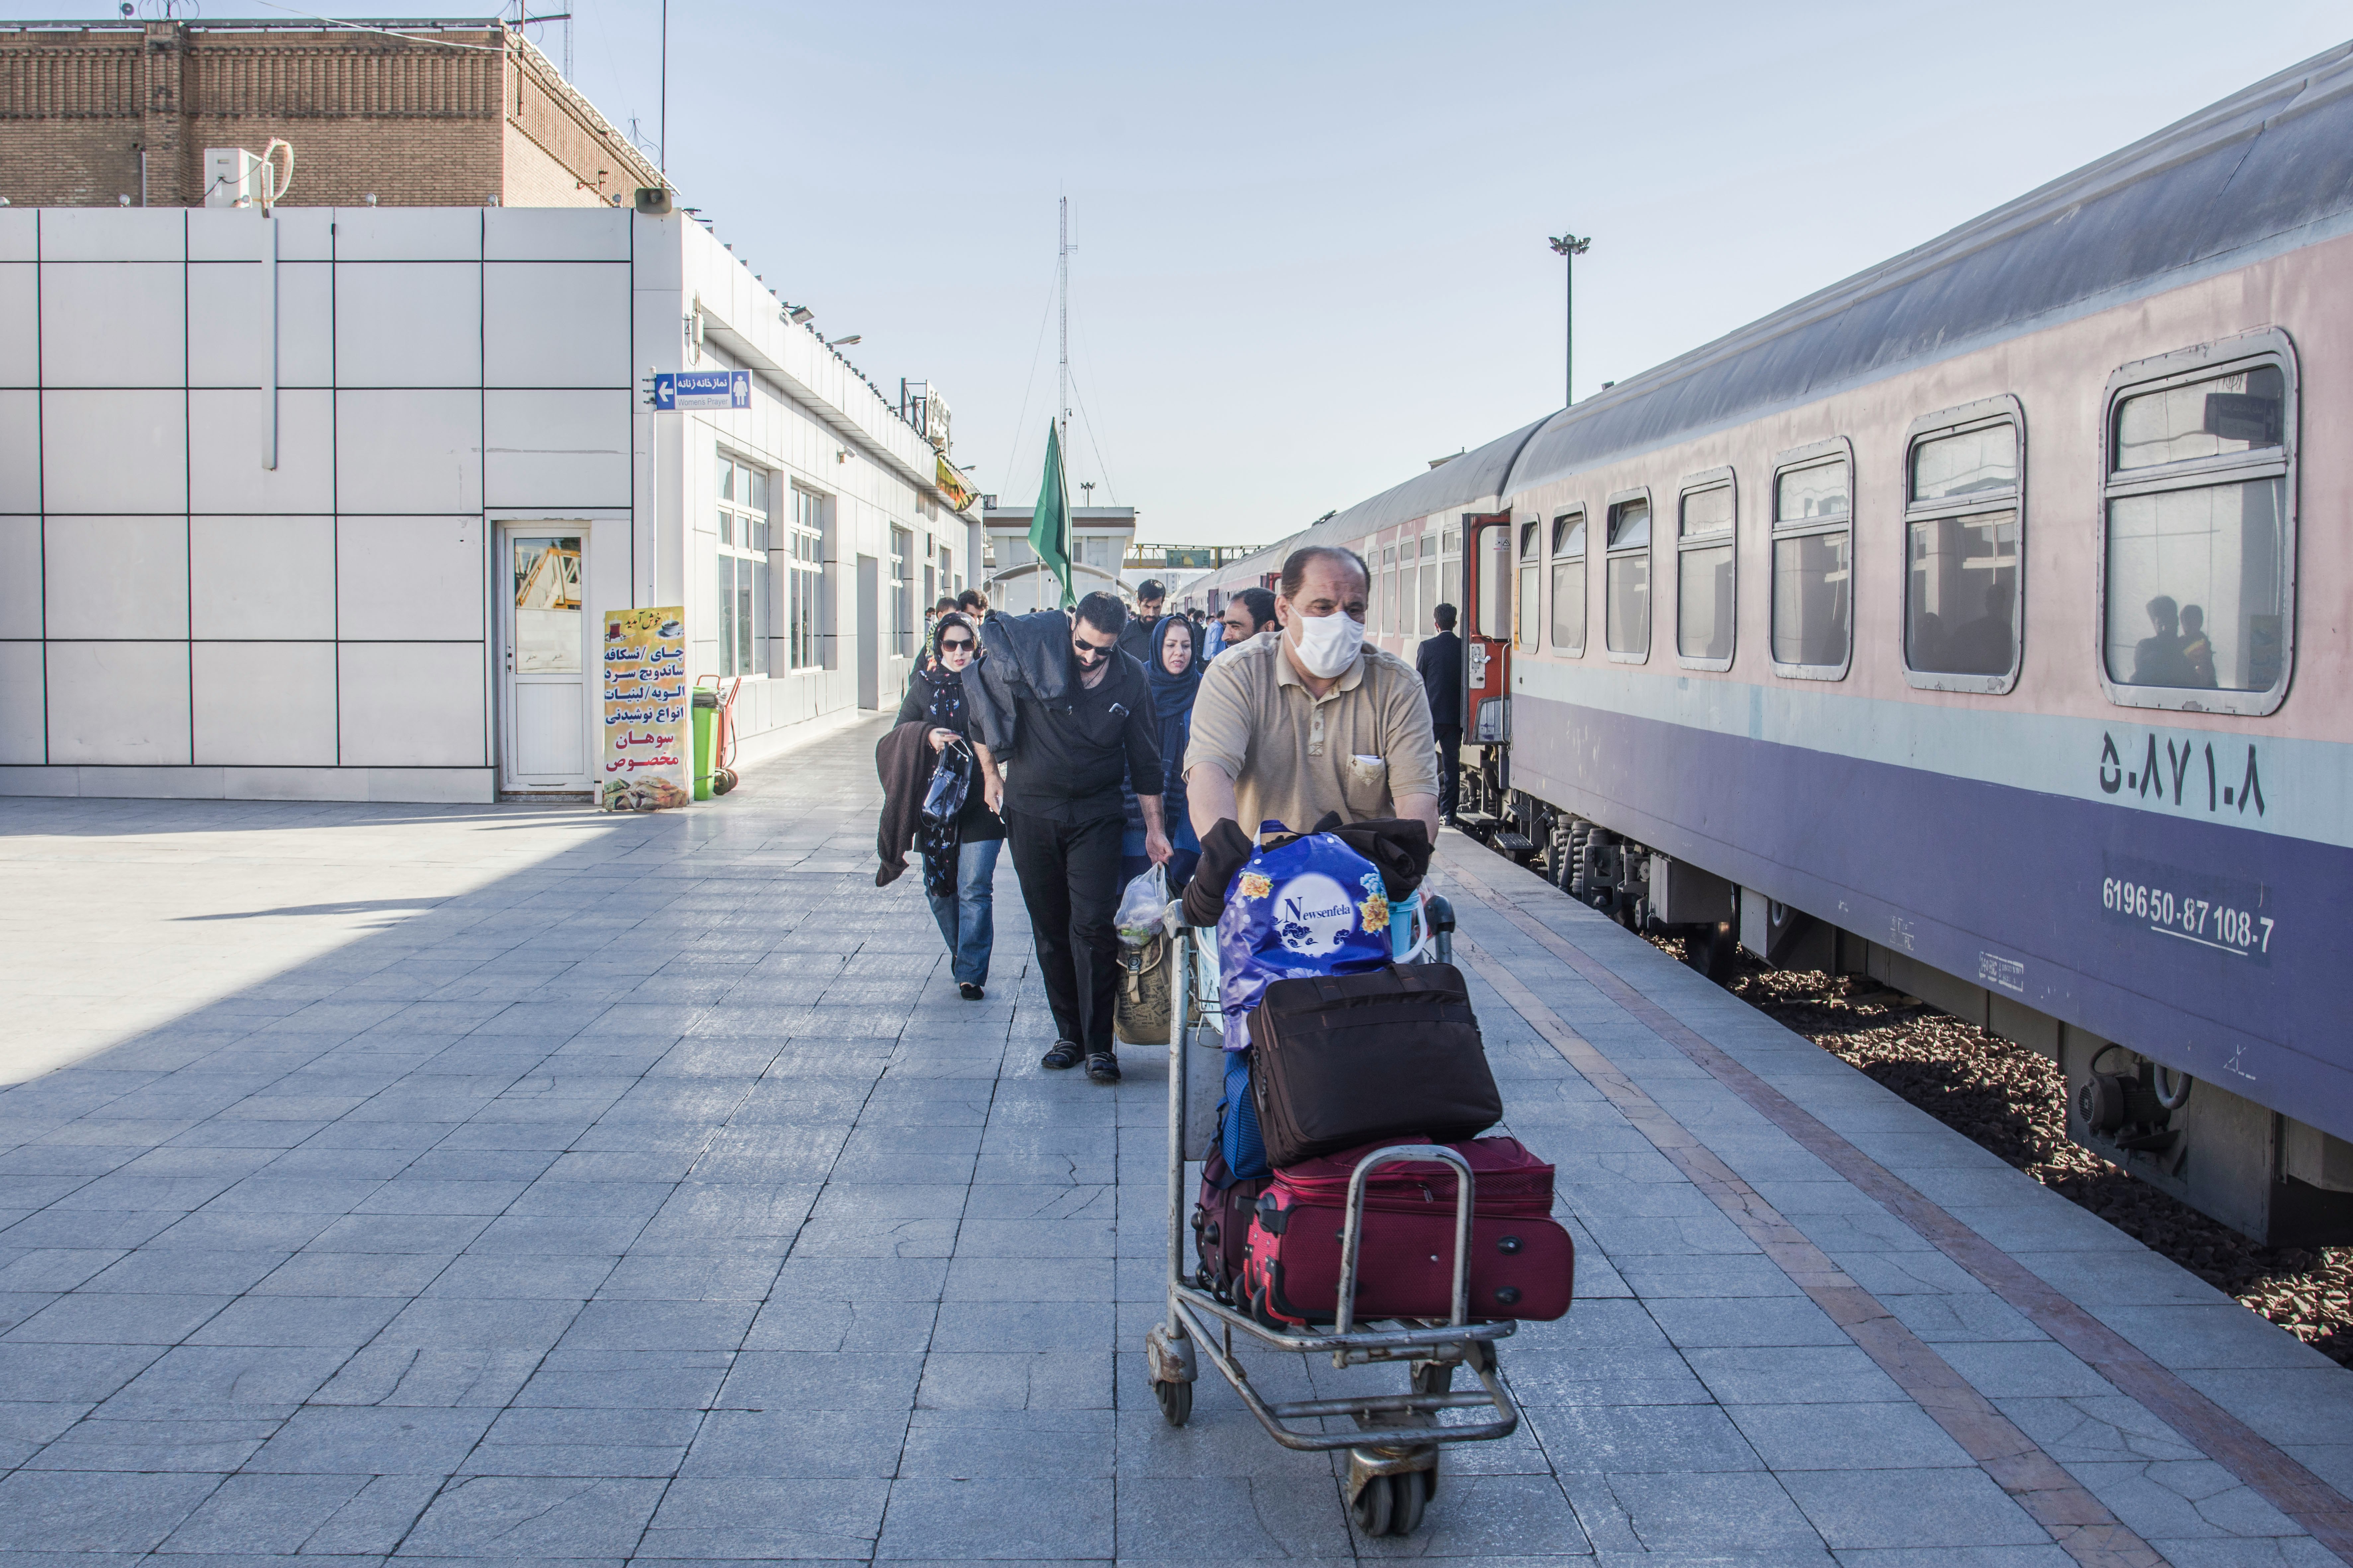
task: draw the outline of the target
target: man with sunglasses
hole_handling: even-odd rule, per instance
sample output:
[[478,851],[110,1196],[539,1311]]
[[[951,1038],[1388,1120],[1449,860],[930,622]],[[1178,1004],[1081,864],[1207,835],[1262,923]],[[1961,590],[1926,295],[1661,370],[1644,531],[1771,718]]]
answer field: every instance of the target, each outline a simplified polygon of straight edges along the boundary
[[[1069,616],[1055,612],[992,622],[1026,663],[1036,654],[1034,635],[1066,627],[1059,681],[1035,680],[1008,690],[1013,708],[1011,763],[1004,777],[1003,813],[1014,863],[1031,922],[1039,965],[1060,1037],[1041,1058],[1048,1068],[1066,1069],[1084,1059],[1088,1078],[1103,1084],[1120,1080],[1113,1028],[1120,956],[1113,920],[1118,899],[1124,814],[1122,778],[1159,779],[1162,774],[1155,733],[1155,705],[1144,667],[1118,646],[1127,616],[1116,596],[1096,592],[1086,596]],[[1137,796],[1146,827],[1145,852],[1155,865],[1172,857],[1159,794]]]

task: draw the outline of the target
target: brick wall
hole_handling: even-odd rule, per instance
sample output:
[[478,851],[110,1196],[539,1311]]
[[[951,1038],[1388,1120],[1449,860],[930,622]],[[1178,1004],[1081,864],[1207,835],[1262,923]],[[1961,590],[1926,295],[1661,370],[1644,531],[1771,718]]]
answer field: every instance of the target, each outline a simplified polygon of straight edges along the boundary
[[102,205],[142,201],[141,153],[146,153],[144,199],[151,205],[202,205],[206,148],[237,145],[259,153],[275,136],[293,145],[297,163],[287,205],[356,205],[372,194],[381,205],[596,205],[655,179],[645,161],[527,44],[496,26],[442,29],[410,39],[305,26],[151,23],[147,25],[0,30],[0,194],[17,205]]

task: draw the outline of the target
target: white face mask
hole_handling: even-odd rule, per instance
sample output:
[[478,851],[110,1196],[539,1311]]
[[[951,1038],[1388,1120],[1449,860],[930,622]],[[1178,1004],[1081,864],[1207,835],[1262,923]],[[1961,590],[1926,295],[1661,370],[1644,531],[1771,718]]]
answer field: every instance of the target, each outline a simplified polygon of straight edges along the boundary
[[1356,659],[1365,637],[1365,625],[1341,610],[1321,617],[1299,616],[1293,619],[1294,647],[1303,666],[1317,679],[1334,679],[1345,672]]

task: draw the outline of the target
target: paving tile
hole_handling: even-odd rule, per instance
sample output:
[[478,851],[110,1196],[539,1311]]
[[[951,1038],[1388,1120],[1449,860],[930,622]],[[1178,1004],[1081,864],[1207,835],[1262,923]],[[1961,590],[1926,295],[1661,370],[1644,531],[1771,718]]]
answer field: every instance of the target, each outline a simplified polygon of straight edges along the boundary
[[1679,1477],[1652,1473],[1609,1474],[1606,1484],[1644,1551],[1717,1553],[1742,1559],[1755,1550],[1820,1548],[1822,1539],[1776,1479],[1762,1472],[1719,1472]]
[[[1529,1405],[1523,1412],[1540,1438],[1550,1463],[1565,1469],[1630,1473],[1757,1469],[1778,1461],[1761,1458],[1749,1435],[1717,1405]],[[1478,1451],[1468,1446],[1461,1453]]]
[[159,1355],[112,1395],[104,1407],[110,1415],[135,1415],[144,1411],[227,1412],[248,1406],[289,1415],[345,1363],[345,1352],[338,1349],[183,1345]]
[[233,1302],[210,1318],[189,1341],[195,1344],[346,1347],[354,1349],[367,1342],[401,1310],[398,1298],[262,1296],[255,1293]]
[[1894,1469],[1961,1466],[1969,1462],[1967,1454],[1924,1410],[1908,1401],[1864,1404],[1739,1405],[1729,1409],[1731,1418],[1765,1463],[1777,1471],[1799,1470]]
[[404,1557],[585,1559],[625,1557],[633,1552],[662,1497],[665,1482],[649,1479],[470,1476],[452,1480],[435,1499],[400,1547]]
[[2050,1536],[1981,1469],[1950,1468],[1806,1470],[1782,1474],[1781,1482],[1833,1549],[1877,1547],[1957,1547],[2047,1544]]
[[892,1483],[879,1479],[777,1479],[682,1477],[669,1486],[638,1550],[641,1558],[712,1560],[868,1559],[874,1554]]
[[19,1470],[0,1479],[0,1517],[7,1520],[8,1548],[15,1552],[140,1552],[153,1549],[222,1482],[217,1475],[192,1473],[128,1475],[120,1473]]
[[301,1410],[249,1462],[247,1468],[257,1472],[324,1474],[444,1476],[452,1473],[491,1423],[495,1410],[412,1407],[312,1408]]
[[227,1296],[111,1294],[82,1291],[60,1297],[9,1331],[7,1342],[98,1345],[171,1345],[178,1342],[221,1311],[233,1300]]
[[1112,1557],[1115,1526],[1113,1483],[1102,1479],[1060,1479],[1051,1484],[1015,1487],[932,1478],[896,1480],[890,1484],[890,1507],[875,1552],[877,1560],[927,1559],[1063,1560]]
[[793,1406],[769,1409],[716,1409],[703,1418],[693,1445],[677,1473],[691,1478],[828,1479],[888,1479],[900,1472],[908,1440],[909,1416],[905,1408],[829,1410]]

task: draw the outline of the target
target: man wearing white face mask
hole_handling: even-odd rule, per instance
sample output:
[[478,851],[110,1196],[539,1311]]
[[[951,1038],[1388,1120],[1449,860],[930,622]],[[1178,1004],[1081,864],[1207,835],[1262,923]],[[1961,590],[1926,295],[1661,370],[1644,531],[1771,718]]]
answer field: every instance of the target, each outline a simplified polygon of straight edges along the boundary
[[1395,817],[1420,820],[1436,839],[1438,791],[1431,716],[1424,689],[1413,666],[1364,641],[1369,577],[1364,560],[1347,549],[1314,546],[1293,552],[1284,563],[1274,605],[1282,636],[1230,645],[1209,667],[1199,689],[1185,762],[1191,821],[1205,842],[1219,819],[1231,819],[1250,837],[1269,820],[1305,832],[1334,810],[1347,823]]

